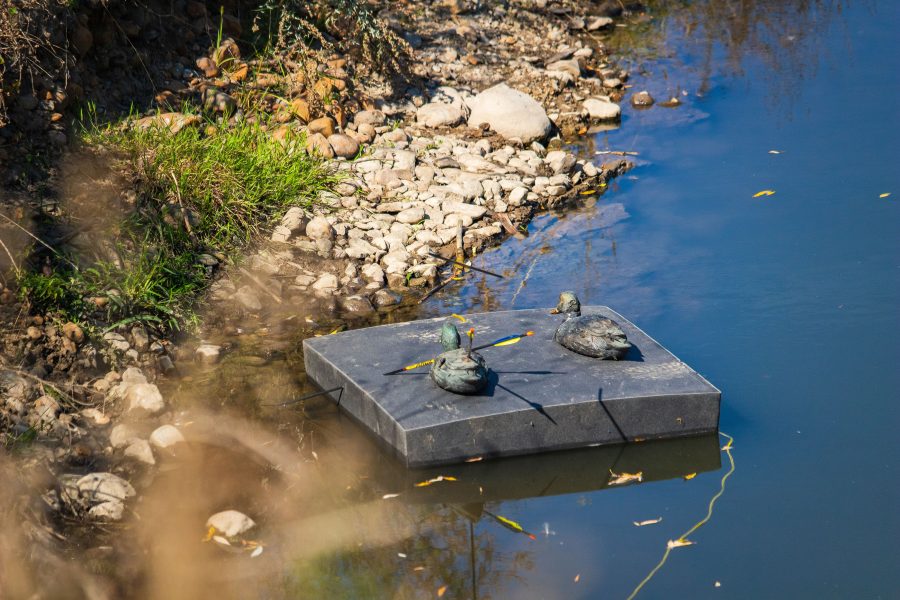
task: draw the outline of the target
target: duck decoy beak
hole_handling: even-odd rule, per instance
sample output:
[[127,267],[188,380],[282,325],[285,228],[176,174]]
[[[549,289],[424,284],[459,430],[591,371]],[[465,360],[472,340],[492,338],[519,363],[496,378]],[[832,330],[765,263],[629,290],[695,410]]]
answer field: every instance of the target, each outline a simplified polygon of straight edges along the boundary
[[552,315],[559,314],[560,312],[558,309],[554,308],[555,309],[551,309],[549,314],[554,314]]

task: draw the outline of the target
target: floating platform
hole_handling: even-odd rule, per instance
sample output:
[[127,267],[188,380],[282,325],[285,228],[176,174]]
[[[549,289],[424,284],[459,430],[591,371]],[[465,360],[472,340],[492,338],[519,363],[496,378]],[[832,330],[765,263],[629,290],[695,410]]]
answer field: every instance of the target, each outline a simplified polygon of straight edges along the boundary
[[457,323],[460,331],[475,327],[475,346],[529,330],[535,333],[513,345],[487,348],[481,351],[490,370],[488,387],[478,395],[462,396],[443,391],[432,382],[428,366],[396,375],[383,375],[387,372],[440,354],[439,330],[446,317],[361,329],[304,340],[304,357],[307,376],[323,389],[342,388],[329,394],[339,406],[394,451],[408,467],[423,467],[497,457],[717,432],[721,392],[624,317],[604,306],[582,307],[582,314],[600,314],[620,323],[633,347],[622,361],[604,361],[578,355],[558,345],[552,338],[563,317],[549,314],[550,308],[464,315],[468,323]]

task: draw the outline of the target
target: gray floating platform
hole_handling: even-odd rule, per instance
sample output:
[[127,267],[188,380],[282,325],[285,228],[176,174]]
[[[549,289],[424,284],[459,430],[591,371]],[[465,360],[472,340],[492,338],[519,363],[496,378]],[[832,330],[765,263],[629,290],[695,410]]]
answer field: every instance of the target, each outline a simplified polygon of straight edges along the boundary
[[432,381],[427,367],[387,377],[386,372],[439,355],[439,329],[445,317],[362,329],[303,340],[306,375],[325,390],[341,386],[344,390],[329,394],[343,409],[396,452],[409,468],[461,462],[471,458],[517,455],[581,447],[696,435],[717,431],[721,392],[629,321],[605,306],[582,307],[582,314],[598,314],[612,318],[622,326],[634,347],[622,361],[603,361],[578,355],[554,343],[553,335],[562,318],[544,309],[508,311],[465,315],[469,322],[458,328],[475,327],[475,345],[531,330],[535,334],[511,346],[482,349],[490,371],[489,386],[477,396],[460,396],[441,390]]

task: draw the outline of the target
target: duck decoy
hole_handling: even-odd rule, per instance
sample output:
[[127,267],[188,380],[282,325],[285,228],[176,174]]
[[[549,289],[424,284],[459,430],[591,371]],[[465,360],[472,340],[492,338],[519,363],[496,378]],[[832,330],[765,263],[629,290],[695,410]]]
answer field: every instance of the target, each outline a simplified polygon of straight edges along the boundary
[[595,358],[619,360],[633,347],[627,340],[626,334],[614,320],[598,315],[581,315],[580,302],[571,290],[560,293],[558,306],[550,314],[563,314],[566,318],[555,332],[554,340],[564,347],[576,353]]
[[468,348],[461,348],[459,332],[453,322],[447,322],[442,326],[440,338],[444,352],[435,358],[430,374],[433,381],[441,388],[456,394],[473,394],[479,392],[488,384],[488,374],[484,358],[478,353],[472,350],[473,328],[468,331]]

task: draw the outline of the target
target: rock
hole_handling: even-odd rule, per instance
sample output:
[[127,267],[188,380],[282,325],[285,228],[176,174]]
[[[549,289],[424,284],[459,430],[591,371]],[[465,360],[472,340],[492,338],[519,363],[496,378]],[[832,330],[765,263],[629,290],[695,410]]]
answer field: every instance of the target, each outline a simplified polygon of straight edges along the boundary
[[140,369],[136,367],[129,367],[119,376],[113,370],[104,377],[111,382],[117,381],[121,381],[122,384],[129,384],[147,383],[148,381],[146,377]]
[[351,258],[362,259],[372,256],[377,256],[384,253],[371,244],[360,238],[356,238],[351,240],[350,240],[345,250],[346,254]]
[[578,59],[572,59],[556,61],[545,66],[548,71],[556,71],[571,74],[575,79],[581,76],[581,68]]
[[520,206],[522,202],[526,197],[528,193],[528,189],[524,187],[516,187],[510,192],[509,199],[509,204],[513,206]]
[[361,143],[370,143],[374,140],[376,133],[374,126],[369,124],[364,123],[357,126],[356,135],[357,140]]
[[130,384],[124,398],[128,404],[128,411],[138,413],[141,415],[151,416],[159,414],[165,410],[165,403],[159,390],[155,384],[146,383]]
[[333,240],[335,233],[333,228],[329,222],[323,217],[315,217],[310,220],[306,227],[305,233],[310,239],[317,240],[322,239]]
[[271,241],[276,242],[288,242],[291,237],[291,231],[287,228],[279,225],[274,228],[270,237]]
[[442,205],[442,210],[446,213],[452,213],[471,217],[473,220],[481,218],[487,211],[487,207],[450,201],[445,201]]
[[236,510],[226,510],[213,515],[206,521],[206,528],[213,527],[217,533],[229,538],[234,538],[248,531],[256,526],[255,522],[248,516]]
[[381,265],[370,263],[363,266],[361,271],[364,279],[369,282],[379,283],[383,285],[385,281],[385,275]]
[[381,110],[364,110],[357,113],[354,117],[354,123],[357,127],[357,131],[361,125],[365,125],[378,126],[383,125],[386,121],[386,116]]
[[425,215],[424,207],[414,207],[402,211],[396,215],[397,222],[411,224],[417,223],[423,220]]
[[637,108],[647,108],[653,105],[655,101],[651,95],[646,91],[642,91],[632,95],[631,100],[632,105]]
[[328,136],[327,140],[337,157],[348,158],[352,158],[356,156],[359,151],[359,143],[348,135],[342,134],[335,134]]
[[127,499],[136,495],[134,488],[125,480],[111,473],[105,472],[87,474],[76,481],[75,486],[80,497],[90,505],[96,505],[106,502],[116,501],[123,502]]
[[69,339],[79,345],[84,339],[84,334],[81,328],[76,324],[72,322],[68,322],[63,325],[62,330],[63,334]]
[[590,20],[587,25],[587,31],[595,31],[609,27],[613,24],[613,19],[605,16],[597,17]]
[[369,314],[375,310],[367,297],[359,295],[352,295],[343,299],[341,303],[344,311],[360,315]]
[[304,224],[306,221],[306,215],[302,208],[298,207],[290,207],[281,220],[281,226],[289,230],[292,234],[304,228]]
[[128,457],[148,465],[155,465],[156,461],[149,443],[145,440],[141,439],[136,439],[127,446],[124,452],[124,456]]
[[546,164],[553,170],[554,174],[568,173],[574,165],[576,161],[575,156],[565,151],[553,151],[548,153],[545,159]]
[[320,133],[311,133],[306,140],[306,149],[309,154],[316,154],[324,158],[334,158],[334,151],[327,139],[327,137]]
[[149,336],[144,327],[138,325],[131,329],[132,344],[135,349],[140,352],[145,352],[149,349],[150,341]]
[[335,121],[329,117],[320,117],[309,122],[307,126],[309,133],[312,134],[318,133],[327,138],[335,133]]
[[619,105],[610,101],[605,98],[589,98],[583,102],[583,107],[587,112],[592,120],[615,120],[620,118],[621,110]]
[[195,358],[202,364],[209,365],[218,363],[221,357],[221,346],[205,343],[199,345],[195,351]]
[[86,27],[80,24],[75,27],[70,40],[72,46],[77,54],[83,57],[91,50],[94,40],[91,31]]
[[203,94],[203,105],[206,110],[210,110],[217,113],[221,113],[227,116],[233,114],[237,108],[236,102],[230,95],[215,88],[211,87],[205,90]]
[[390,290],[384,289],[376,291],[373,297],[374,305],[378,308],[383,308],[400,304],[402,297],[400,294]]
[[311,287],[317,295],[331,295],[339,286],[339,282],[337,276],[331,273],[324,273],[313,283]]
[[460,106],[456,104],[449,104],[437,102],[432,102],[421,107],[417,110],[416,117],[416,123],[432,128],[443,127],[454,127],[462,123],[466,117],[464,109]]
[[125,424],[120,424],[115,426],[114,426],[110,432],[109,439],[110,445],[115,449],[117,449],[125,447],[135,440],[140,438],[138,433],[132,426]]
[[186,441],[179,429],[172,425],[167,424],[161,426],[153,431],[149,438],[149,443],[154,447],[161,450],[167,450],[178,444]]
[[509,87],[505,84],[499,84],[480,93],[473,98],[470,103],[471,112],[468,121],[469,126],[477,128],[486,123],[496,132],[508,139],[516,138],[527,144],[533,141],[546,138],[551,132],[553,127],[542,106],[530,96]]
[[301,98],[296,98],[290,102],[289,107],[290,113],[296,116],[305,122],[308,122],[310,117],[310,111],[308,102]]
[[104,334],[103,339],[112,349],[118,352],[126,352],[130,347],[130,345],[122,335],[114,332],[111,332]]
[[124,503],[119,501],[111,501],[107,502],[103,502],[94,506],[89,509],[87,514],[90,519],[98,521],[118,521],[122,519],[125,507]]
[[233,298],[242,305],[246,309],[252,312],[259,312],[262,308],[262,304],[259,297],[254,288],[248,285],[245,285],[238,289]]
[[198,115],[188,115],[181,113],[169,112],[150,116],[139,119],[134,124],[134,128],[145,130],[156,127],[161,128],[168,128],[172,134],[176,134],[186,127],[197,125],[202,121]]
[[57,416],[61,411],[61,407],[57,401],[52,397],[47,395],[43,395],[36,400],[33,406],[33,411],[39,422],[45,423],[49,423],[55,420]]
[[407,150],[395,150],[393,154],[393,169],[396,171],[415,171],[417,161],[417,157],[415,152]]

